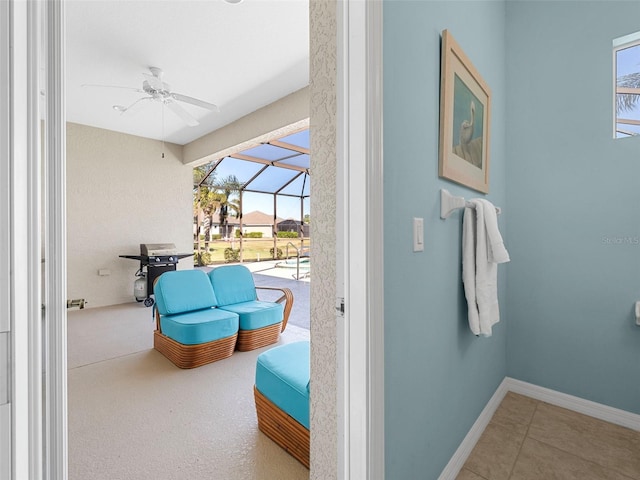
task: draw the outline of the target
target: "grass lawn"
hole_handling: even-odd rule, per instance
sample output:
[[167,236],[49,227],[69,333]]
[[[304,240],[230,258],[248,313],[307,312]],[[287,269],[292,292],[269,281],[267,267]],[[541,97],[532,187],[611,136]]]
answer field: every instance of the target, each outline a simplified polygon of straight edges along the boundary
[[[225,257],[225,250],[229,248],[236,250],[240,250],[240,240],[234,238],[233,241],[216,240],[209,242],[207,251],[204,240],[200,240],[199,250],[198,245],[194,242],[194,252],[200,251],[208,253],[208,258],[204,258],[206,264],[214,264],[225,263],[228,261]],[[249,238],[243,240],[243,261],[269,260],[273,258],[272,250],[274,246],[274,238],[263,238],[261,239]],[[310,238],[301,239],[297,238],[277,238],[277,246],[280,256],[278,257],[283,259],[287,257],[287,252],[289,258],[295,258],[297,254],[296,247],[300,252],[300,254],[308,254],[310,245]]]

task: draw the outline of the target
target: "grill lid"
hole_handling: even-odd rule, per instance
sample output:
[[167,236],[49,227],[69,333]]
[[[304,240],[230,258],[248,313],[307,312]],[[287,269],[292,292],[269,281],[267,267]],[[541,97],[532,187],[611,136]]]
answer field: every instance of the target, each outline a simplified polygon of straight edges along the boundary
[[175,255],[177,252],[175,244],[169,243],[164,243],[160,244],[140,244],[140,251],[141,255],[152,256],[158,256]]

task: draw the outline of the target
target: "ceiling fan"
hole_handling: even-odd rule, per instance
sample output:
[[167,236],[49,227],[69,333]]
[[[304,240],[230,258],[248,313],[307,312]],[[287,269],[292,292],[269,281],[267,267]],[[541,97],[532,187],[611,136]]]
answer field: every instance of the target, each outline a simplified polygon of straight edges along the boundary
[[154,101],[161,103],[168,108],[190,126],[195,126],[200,123],[177,102],[182,102],[213,111],[219,111],[219,108],[214,104],[202,100],[171,91],[171,86],[163,81],[163,72],[160,68],[154,67],[149,67],[150,73],[143,73],[145,79],[142,84],[142,88],[136,88],[106,85],[85,84],[82,86],[91,87],[95,87],[118,88],[132,90],[146,95],[128,106],[118,105],[113,105],[113,109],[123,114],[138,106],[143,102]]

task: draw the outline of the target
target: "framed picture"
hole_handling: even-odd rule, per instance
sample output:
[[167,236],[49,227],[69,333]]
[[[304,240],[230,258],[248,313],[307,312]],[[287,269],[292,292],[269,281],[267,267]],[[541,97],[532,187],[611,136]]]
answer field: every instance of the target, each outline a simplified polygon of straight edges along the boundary
[[442,34],[440,112],[439,163],[439,176],[485,193],[489,192],[489,153],[490,131],[490,108],[491,94],[488,86],[449,32],[445,29]]

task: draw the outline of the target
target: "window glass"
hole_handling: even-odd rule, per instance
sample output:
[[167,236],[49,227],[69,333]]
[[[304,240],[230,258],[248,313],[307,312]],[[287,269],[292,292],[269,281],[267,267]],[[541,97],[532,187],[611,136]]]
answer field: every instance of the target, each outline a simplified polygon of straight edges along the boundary
[[615,73],[614,134],[614,138],[621,138],[640,135],[640,32],[614,41],[614,69]]

